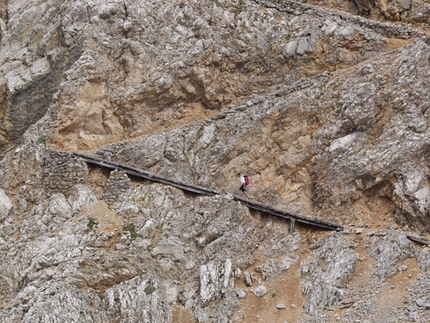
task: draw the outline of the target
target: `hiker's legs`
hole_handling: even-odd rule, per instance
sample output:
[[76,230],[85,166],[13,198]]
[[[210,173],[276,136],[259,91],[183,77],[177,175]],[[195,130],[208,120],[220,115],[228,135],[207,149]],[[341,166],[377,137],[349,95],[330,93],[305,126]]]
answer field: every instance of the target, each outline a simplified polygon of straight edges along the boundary
[[239,192],[245,194],[247,196],[246,190],[244,184],[242,184],[239,189]]
[[246,189],[245,185],[241,185],[239,189],[239,191],[243,193],[248,198],[250,198],[246,191]]

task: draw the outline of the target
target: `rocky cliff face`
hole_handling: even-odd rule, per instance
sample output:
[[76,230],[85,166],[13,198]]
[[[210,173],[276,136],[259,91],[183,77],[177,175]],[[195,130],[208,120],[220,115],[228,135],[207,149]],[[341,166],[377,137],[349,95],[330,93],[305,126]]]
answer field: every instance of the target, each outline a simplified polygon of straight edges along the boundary
[[[408,239],[413,236],[426,240],[429,234],[429,89],[430,59],[428,2],[304,2],[268,0],[205,1],[99,1],[0,1],[0,158],[0,319],[5,322],[424,322],[430,320],[428,291],[430,262],[429,249]],[[235,200],[238,171],[250,174],[249,193],[254,200],[282,209],[339,223],[346,228],[341,232],[320,231],[299,225],[291,235],[288,221],[250,210]],[[140,180],[122,172],[88,165],[69,151],[79,151],[223,192],[213,197],[195,195],[164,185]]]

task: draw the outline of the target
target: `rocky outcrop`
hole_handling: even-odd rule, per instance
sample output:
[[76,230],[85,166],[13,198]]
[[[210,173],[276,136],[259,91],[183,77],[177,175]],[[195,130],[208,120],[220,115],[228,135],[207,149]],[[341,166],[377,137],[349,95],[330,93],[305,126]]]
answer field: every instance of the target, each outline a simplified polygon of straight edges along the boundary
[[[385,50],[387,41],[384,37],[411,37],[414,30],[383,26],[371,29],[359,21],[341,19],[338,14],[328,15],[320,9],[291,10],[300,3],[287,3],[278,11],[242,1],[219,3],[207,0],[199,3],[178,0],[164,4],[165,11],[150,1],[143,3],[113,1],[107,4],[78,1],[71,6],[66,3],[57,2],[43,18],[50,22],[46,30],[41,19],[38,25],[39,31],[33,35],[30,27],[20,23],[30,9],[37,13],[51,3],[42,1],[25,5],[23,13],[8,9],[9,24],[3,38],[6,45],[2,48],[4,82],[2,105],[2,147],[12,147],[27,128],[48,112],[54,127],[46,130],[43,136],[60,148],[73,149],[90,149],[107,143],[156,131],[196,120],[221,110],[256,91],[264,90],[267,86],[284,83],[290,84],[302,78],[353,65]],[[23,44],[27,41],[34,45],[18,49],[9,44],[15,36]],[[380,31],[390,29],[394,31],[382,36]],[[250,79],[249,74],[259,75]]]
[[317,250],[312,260],[302,262],[301,269],[303,293],[310,296],[305,308],[308,313],[314,313],[337,304],[343,299],[344,293],[343,289],[353,274],[357,256],[353,250],[354,245],[347,241],[342,237],[331,236],[322,247]]
[[[423,232],[427,226],[427,181],[425,175],[429,170],[424,158],[428,143],[427,118],[427,92],[423,80],[427,78],[429,46],[420,40],[404,49],[392,52],[368,64],[362,64],[341,74],[326,74],[290,86],[273,88],[264,95],[256,95],[246,102],[216,116],[174,130],[156,133],[122,145],[111,158],[117,161],[148,169],[188,182],[234,193],[237,188],[233,181],[235,173],[244,169],[251,175],[251,193],[257,199],[304,213],[318,213],[331,220],[342,218],[347,222],[351,221],[350,210],[352,203],[363,213],[359,220],[370,222],[374,209],[367,204],[371,202],[385,213],[384,217],[395,219],[400,224]],[[270,193],[274,191],[278,192],[276,198]]]
[[0,123],[1,127],[0,138],[0,157],[4,157],[5,152],[9,150],[21,142],[23,133],[33,124],[43,117],[52,103],[54,93],[58,91],[66,70],[79,58],[83,40],[77,36],[70,38],[69,43],[63,42],[64,23],[68,18],[62,19],[70,9],[71,4],[63,1],[47,1],[42,0],[33,2],[21,1],[15,1],[11,3],[2,0],[0,19],[2,44],[0,51]]
[[377,269],[377,275],[383,278],[390,277],[400,270],[399,263],[406,259],[415,257],[417,251],[413,246],[411,241],[407,239],[405,235],[391,232],[378,232],[368,238],[370,239],[367,243],[369,249],[368,252],[371,256],[378,260]]
[[418,23],[424,23],[421,27],[425,27],[425,23],[429,21],[429,2],[425,0],[421,1],[399,0],[387,2],[381,1],[364,0],[348,1],[347,2],[332,0],[322,2],[312,1],[302,1],[308,3],[312,3],[321,6],[321,5],[333,8],[338,8],[346,12],[356,15],[364,16],[373,20],[386,21],[398,21]]
[[[425,23],[425,9],[418,20],[412,17],[427,3],[392,2],[385,8],[382,3],[358,2],[349,11],[362,17],[296,1],[151,1],[46,1],[16,1],[0,1],[1,56],[0,82],[0,322],[263,322],[278,320],[302,322],[362,322],[429,321],[428,296],[430,259],[428,249],[408,239],[409,234],[428,237],[429,194],[427,149],[429,141],[428,86],[430,49],[425,29],[416,29],[418,23]],[[300,225],[289,235],[289,221],[251,210],[236,201],[238,171],[249,174],[251,183],[247,190],[253,199],[278,208],[343,224],[345,231],[332,233]],[[88,150],[102,158],[140,168],[195,185],[216,189],[220,194],[203,196],[133,177],[120,170],[108,170],[89,164],[66,150]],[[378,11],[389,20],[412,21],[410,26],[365,19],[376,16]]]

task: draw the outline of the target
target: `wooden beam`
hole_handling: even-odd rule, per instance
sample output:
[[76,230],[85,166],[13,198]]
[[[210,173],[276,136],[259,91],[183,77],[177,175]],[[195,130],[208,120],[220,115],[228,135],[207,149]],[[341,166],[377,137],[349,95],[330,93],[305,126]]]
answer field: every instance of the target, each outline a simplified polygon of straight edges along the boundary
[[127,173],[136,177],[145,179],[175,187],[189,192],[209,196],[219,195],[215,190],[208,189],[197,185],[192,185],[170,178],[147,171],[130,166],[103,160],[98,159],[98,158],[78,153],[73,154],[83,159],[88,163],[104,167],[111,169],[120,169]]
[[430,241],[426,239],[416,237],[408,235],[407,234],[407,238],[415,242],[417,242],[421,244],[428,245],[430,245]]
[[291,219],[290,222],[290,234],[293,234],[295,230],[295,219]]
[[[71,153],[74,155],[81,158],[88,163],[110,169],[120,169],[130,175],[152,181],[175,187],[188,192],[209,196],[219,195],[220,193],[214,190],[199,186],[185,183],[177,180],[140,169],[134,167],[100,159],[95,157],[78,153]],[[234,199],[249,208],[265,213],[270,214],[290,220],[290,232],[293,233],[295,229],[295,222],[306,224],[312,226],[330,230],[335,230],[339,231],[344,229],[340,225],[301,215],[274,208],[268,205],[234,195]]]
[[334,230],[339,231],[343,230],[343,227],[334,223],[313,218],[282,210],[273,208],[273,207],[251,200],[247,199],[237,196],[233,197],[244,205],[252,209],[260,211],[265,213],[274,215],[290,220],[294,219],[297,222],[330,230]]

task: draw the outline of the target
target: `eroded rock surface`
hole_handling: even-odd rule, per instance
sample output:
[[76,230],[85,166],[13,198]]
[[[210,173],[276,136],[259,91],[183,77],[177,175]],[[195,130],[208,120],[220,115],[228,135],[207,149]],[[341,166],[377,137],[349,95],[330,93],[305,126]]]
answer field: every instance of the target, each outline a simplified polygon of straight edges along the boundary
[[[325,1],[311,4],[292,1],[212,1],[92,0],[82,1],[0,1],[0,265],[0,322],[266,322],[270,321],[321,322],[429,322],[428,299],[430,257],[428,248],[410,240],[410,235],[426,239],[429,233],[429,96],[430,50],[428,38],[428,5],[427,1],[353,2]],[[298,224],[291,235],[289,221],[251,210],[233,199],[238,190],[237,172],[247,173],[252,181],[247,191],[256,201],[289,211],[339,223],[346,230],[333,233]],[[179,189],[134,178],[123,171],[89,165],[69,151],[85,151],[101,158],[148,170],[195,185],[216,189],[221,194],[209,197],[184,192]]]

